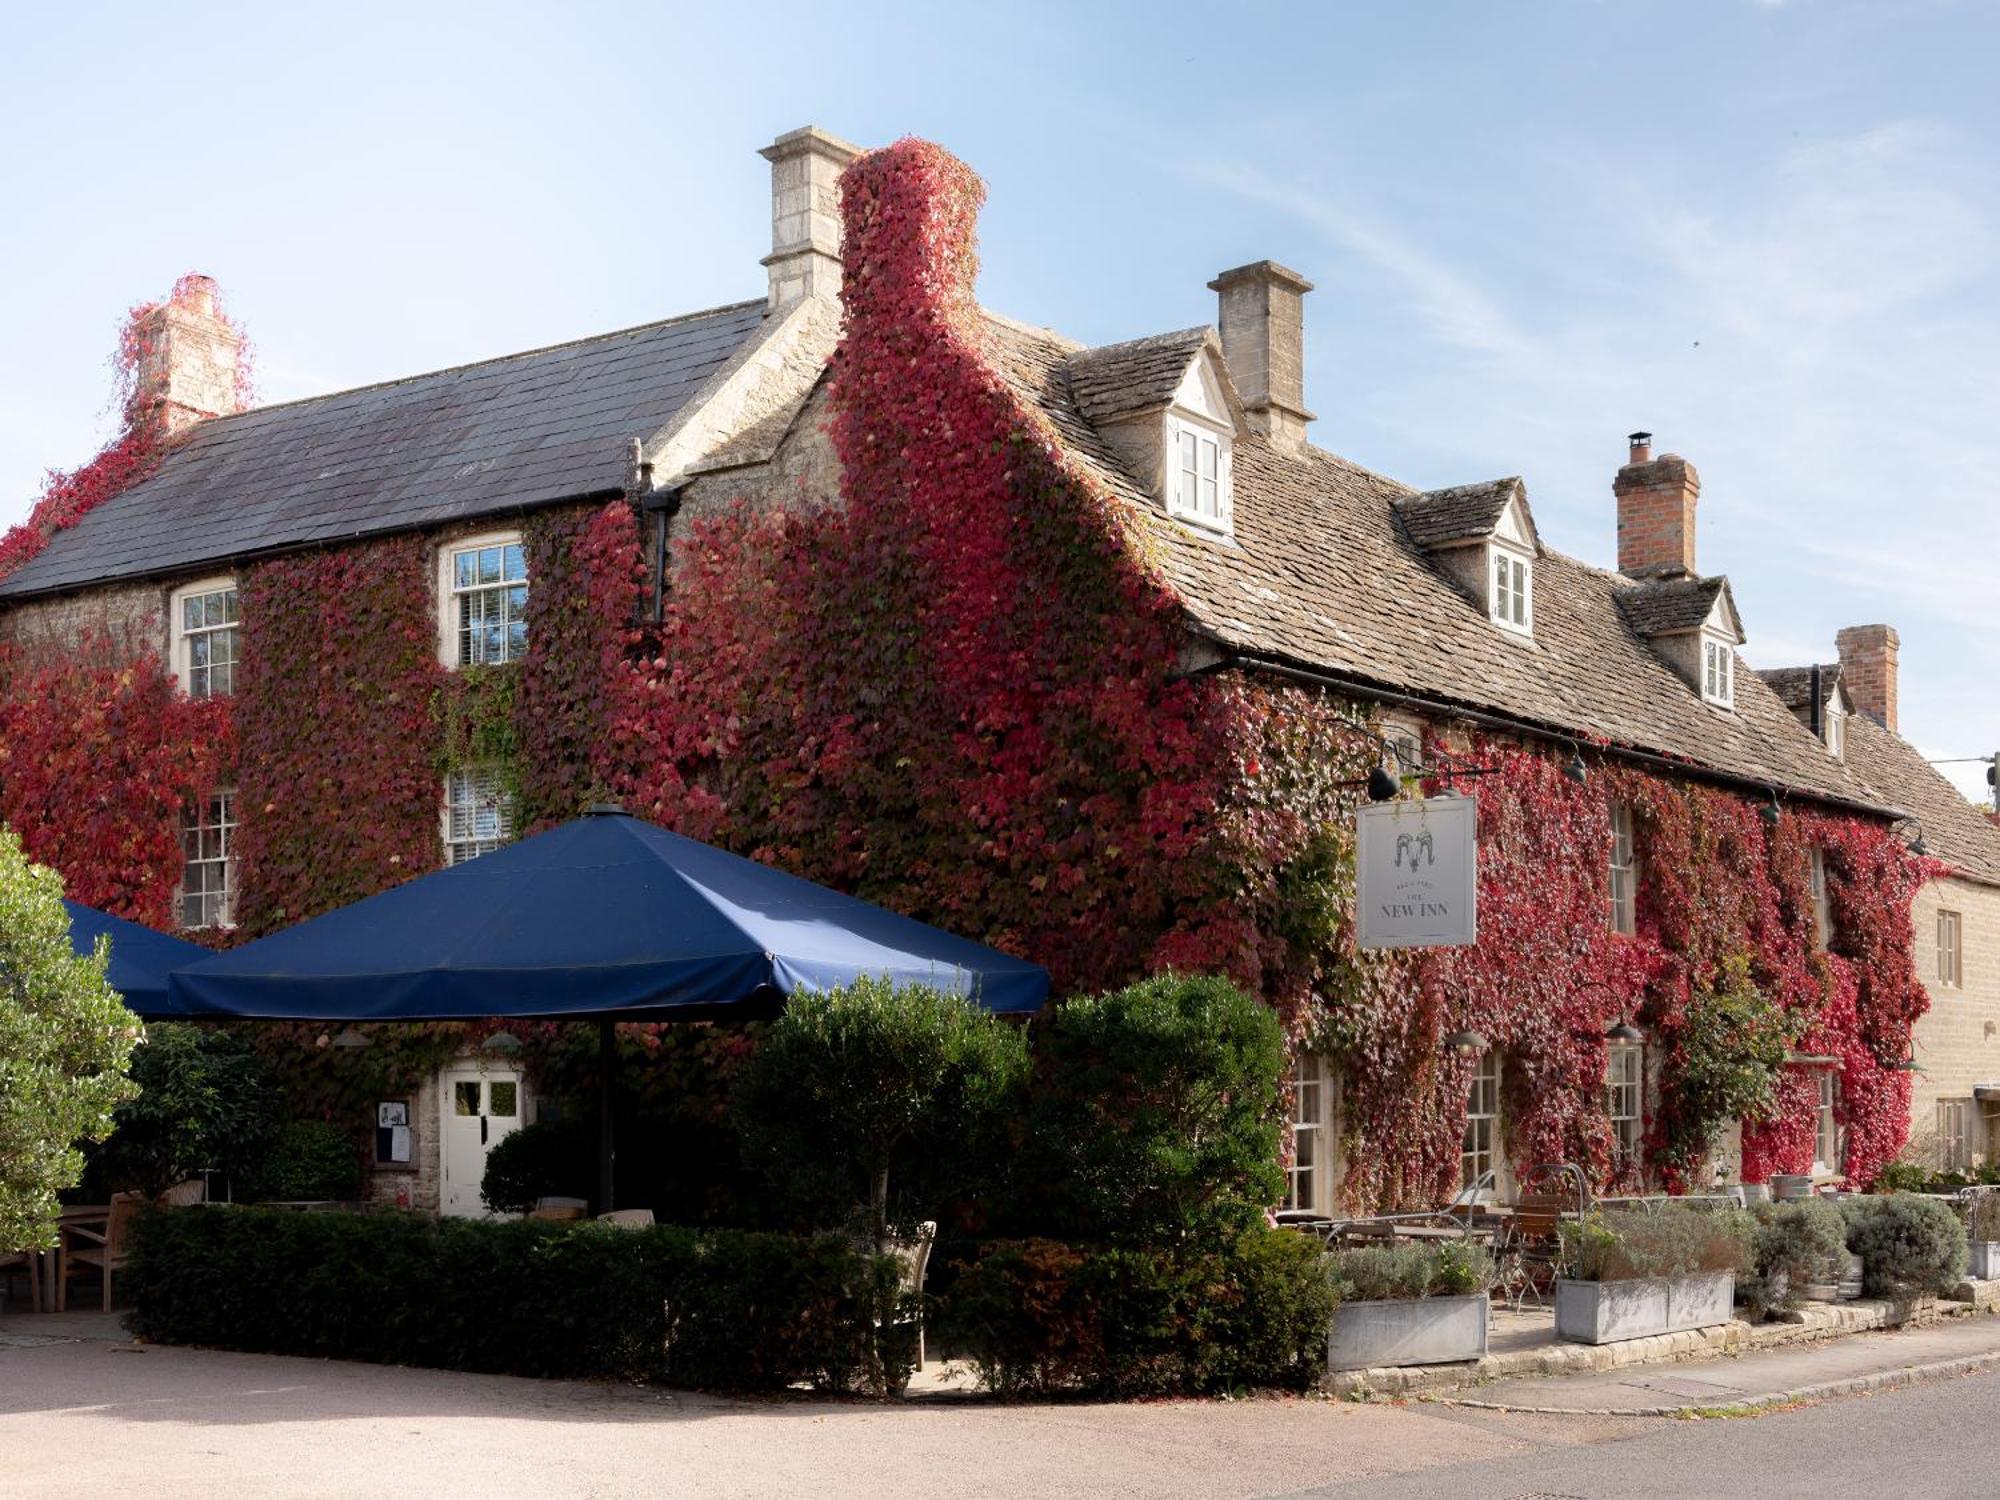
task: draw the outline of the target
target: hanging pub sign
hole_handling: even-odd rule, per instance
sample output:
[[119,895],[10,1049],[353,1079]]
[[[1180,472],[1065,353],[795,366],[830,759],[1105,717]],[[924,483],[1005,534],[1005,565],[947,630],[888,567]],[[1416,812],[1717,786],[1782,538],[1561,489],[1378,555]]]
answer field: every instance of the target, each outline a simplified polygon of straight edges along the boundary
[[1477,939],[1477,802],[1469,795],[1363,805],[1357,814],[1357,942],[1362,949],[1470,945]]

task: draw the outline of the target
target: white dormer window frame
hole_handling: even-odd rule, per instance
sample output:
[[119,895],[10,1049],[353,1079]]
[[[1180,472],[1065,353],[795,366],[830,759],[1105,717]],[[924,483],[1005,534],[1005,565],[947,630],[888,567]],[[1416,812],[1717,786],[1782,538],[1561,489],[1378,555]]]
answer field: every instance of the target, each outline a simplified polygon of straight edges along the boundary
[[174,588],[169,599],[172,668],[182,689],[192,700],[232,696],[240,652],[240,618],[237,580],[231,575],[217,575]]
[[1496,541],[1489,544],[1487,566],[1489,619],[1501,628],[1523,636],[1533,636],[1533,555],[1527,550]]
[[1716,631],[1704,630],[1700,638],[1700,682],[1703,701],[1719,707],[1733,710],[1735,666],[1733,645],[1726,637]]
[[1845,761],[1845,728],[1846,712],[1840,708],[1837,698],[1828,702],[1823,709],[1822,732],[1823,741],[1830,756],[1838,761]]
[[1201,528],[1225,535],[1231,532],[1233,517],[1232,434],[1228,428],[1181,409],[1170,410],[1165,422],[1168,511],[1171,516]]

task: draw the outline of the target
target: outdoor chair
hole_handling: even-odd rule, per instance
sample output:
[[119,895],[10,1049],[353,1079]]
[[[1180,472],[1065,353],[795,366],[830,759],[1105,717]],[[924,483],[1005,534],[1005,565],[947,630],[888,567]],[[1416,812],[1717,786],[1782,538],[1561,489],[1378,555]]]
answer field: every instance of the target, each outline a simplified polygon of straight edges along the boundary
[[913,1320],[917,1329],[917,1352],[916,1369],[922,1370],[926,1360],[925,1333],[921,1299],[928,1261],[937,1233],[936,1221],[925,1221],[919,1225],[915,1235],[890,1241],[888,1253],[900,1263],[902,1288],[915,1299],[916,1310]]
[[22,1250],[0,1253],[0,1302],[4,1301],[5,1288],[15,1268],[25,1271],[30,1289],[30,1302],[32,1310],[37,1313],[42,1312],[42,1277],[41,1252]]
[[101,1281],[103,1311],[112,1309],[113,1275],[125,1265],[128,1254],[127,1246],[130,1224],[146,1200],[142,1193],[128,1192],[113,1195],[101,1232],[82,1224],[64,1225],[58,1263],[57,1288],[57,1311],[66,1311],[68,1283],[75,1267],[97,1271]]
[[1503,1295],[1517,1313],[1526,1297],[1533,1296],[1538,1306],[1543,1305],[1543,1291],[1551,1291],[1561,1269],[1562,1249],[1560,1226],[1564,1212],[1574,1200],[1566,1193],[1529,1193],[1521,1197],[1499,1243],[1500,1279]]
[[655,1223],[654,1211],[648,1208],[613,1210],[597,1216],[598,1222],[610,1224],[617,1227],[630,1228],[652,1227]]

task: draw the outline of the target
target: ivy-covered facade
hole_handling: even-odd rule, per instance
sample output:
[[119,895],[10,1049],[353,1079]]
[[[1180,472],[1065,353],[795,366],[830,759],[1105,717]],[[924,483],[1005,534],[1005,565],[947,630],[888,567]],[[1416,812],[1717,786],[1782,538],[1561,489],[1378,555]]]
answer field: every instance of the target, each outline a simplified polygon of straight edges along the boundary
[[[1637,553],[1612,575],[1543,548],[1518,479],[1421,495],[1308,445],[1295,342],[1303,280],[1265,262],[1219,278],[1221,325],[1091,351],[982,312],[973,293],[979,180],[944,150],[914,140],[862,155],[815,131],[772,148],[840,207],[839,248],[776,215],[769,300],[575,346],[576,377],[539,387],[535,355],[476,368],[500,405],[555,417],[595,369],[654,359],[673,402],[569,414],[593,438],[552,470],[541,438],[498,460],[454,452],[431,380],[199,422],[106,505],[44,507],[0,583],[0,815],[87,900],[163,927],[186,915],[194,863],[226,870],[225,941],[276,929],[616,798],[657,821],[1041,961],[1072,994],[1169,967],[1229,973],[1287,1020],[1302,1080],[1292,1189],[1297,1206],[1436,1204],[1490,1170],[1501,1187],[1538,1163],[1573,1162],[1606,1187],[1816,1173],[1867,1181],[1905,1145],[1912,1026],[1928,1002],[1914,969],[1911,899],[1940,867],[1911,851],[1895,806],[1735,660],[1743,629],[1725,583],[1694,572],[1692,467],[1635,449],[1617,493]],[[1353,814],[1384,765],[1410,796],[1472,794],[1480,805],[1480,939],[1467,948],[1365,953],[1355,944]],[[116,515],[206,516],[266,443],[364,450],[368,431],[406,434],[372,482],[330,463],[355,522],[340,535],[311,485],[271,503],[264,530],[190,557],[162,534],[113,545]],[[446,1118],[437,1071],[489,1038],[432,1026],[347,1049],[313,1028],[270,1031],[318,1109],[348,1121],[403,1095],[417,1120]],[[231,691],[192,696],[192,658],[229,659]],[[512,1041],[554,1059],[563,1038],[517,1025]],[[628,1046],[688,1050],[687,1039],[629,1027]]]

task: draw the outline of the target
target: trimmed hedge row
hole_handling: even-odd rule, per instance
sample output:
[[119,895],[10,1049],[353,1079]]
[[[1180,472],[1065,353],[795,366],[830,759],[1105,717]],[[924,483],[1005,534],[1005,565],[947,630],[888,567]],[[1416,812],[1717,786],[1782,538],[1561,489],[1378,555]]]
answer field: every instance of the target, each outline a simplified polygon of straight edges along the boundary
[[973,1363],[985,1387],[1007,1395],[1085,1394],[1108,1397],[1201,1393],[1257,1388],[1306,1388],[1322,1374],[1335,1294],[1316,1241],[1303,1235],[1253,1226],[1216,1252],[1083,1246],[1048,1240],[996,1241],[963,1267],[939,1313],[940,1341]]
[[129,1278],[132,1332],[156,1342],[533,1376],[637,1378],[698,1388],[770,1391],[805,1381],[824,1389],[894,1389],[906,1379],[914,1356],[914,1326],[898,1289],[897,1266],[833,1237],[517,1221],[442,1220],[411,1214],[320,1214],[233,1207],[205,1207],[146,1213],[136,1222]]

